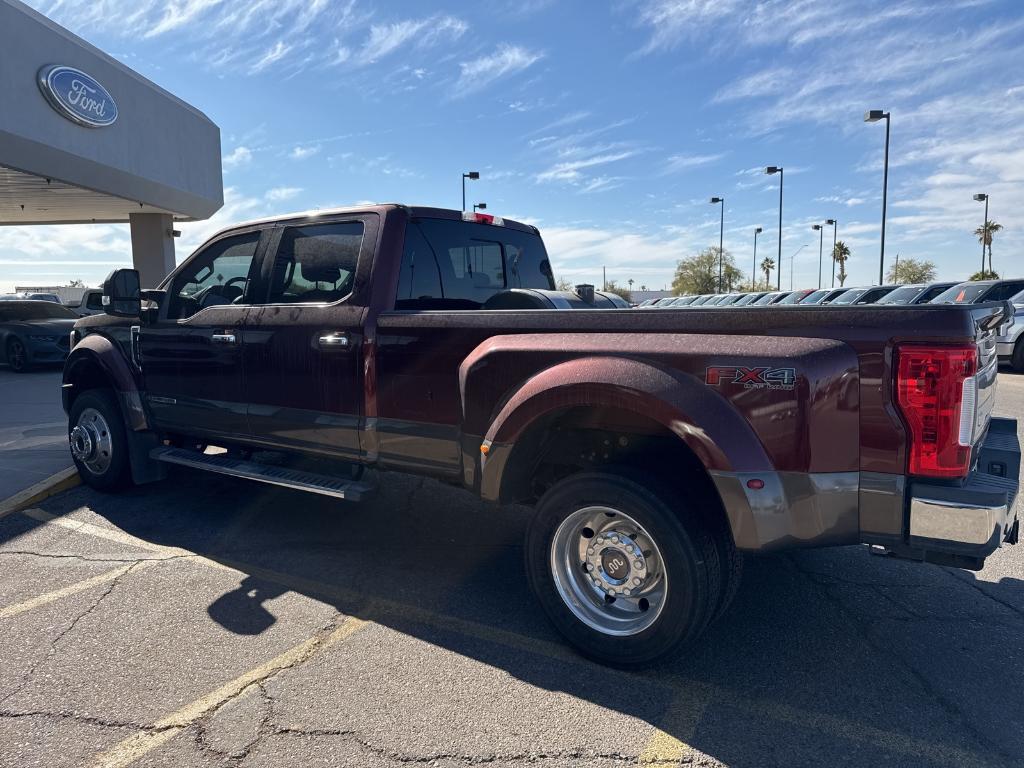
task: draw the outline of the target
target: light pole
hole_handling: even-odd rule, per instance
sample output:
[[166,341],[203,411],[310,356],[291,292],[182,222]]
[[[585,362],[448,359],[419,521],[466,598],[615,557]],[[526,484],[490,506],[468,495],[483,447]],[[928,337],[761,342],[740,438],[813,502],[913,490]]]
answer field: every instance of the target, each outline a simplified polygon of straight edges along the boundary
[[[799,248],[795,251],[791,257],[791,273],[790,290],[793,290],[794,277],[795,263],[795,256],[799,254],[804,248],[809,246],[805,244]],[[781,273],[781,266],[780,271]]]
[[466,198],[465,187],[466,179],[477,180],[481,177],[478,171],[470,171],[462,174],[462,210],[466,211]]
[[982,256],[981,269],[982,277],[984,277],[985,269],[985,262],[986,232],[988,224],[988,218],[989,196],[987,193],[980,193],[973,196],[973,200],[980,202],[985,201],[985,212],[982,230],[982,235],[981,239],[982,243]]
[[781,258],[782,236],[783,191],[784,171],[783,167],[770,166],[765,168],[765,174],[772,175],[778,173],[780,177],[779,198],[779,212],[778,235],[778,254],[779,270],[777,276],[777,290],[781,290]]
[[864,122],[876,122],[884,118],[886,122],[886,127],[884,157],[883,186],[880,263],[879,270],[879,285],[883,285],[885,242],[887,191],[887,183],[889,159],[890,124],[890,113],[880,110],[871,110],[865,113]]
[[819,271],[818,288],[821,288],[823,257],[823,234],[824,226],[819,224],[812,225],[812,230],[819,231]]
[[832,283],[831,287],[834,288],[835,276],[835,252],[837,240],[837,220],[833,219],[827,219],[826,224],[833,227],[833,244],[832,259],[833,263],[832,268]]
[[757,252],[757,245],[758,235],[763,231],[762,227],[756,227],[754,231],[754,240],[753,263],[751,287],[756,290]]
[[473,204],[473,210],[474,214],[477,210],[487,210],[487,204],[483,202],[479,203]]
[[711,197],[710,204],[720,204],[720,234],[719,257],[718,293],[722,293],[723,269],[723,247],[724,225],[724,198],[720,197]]

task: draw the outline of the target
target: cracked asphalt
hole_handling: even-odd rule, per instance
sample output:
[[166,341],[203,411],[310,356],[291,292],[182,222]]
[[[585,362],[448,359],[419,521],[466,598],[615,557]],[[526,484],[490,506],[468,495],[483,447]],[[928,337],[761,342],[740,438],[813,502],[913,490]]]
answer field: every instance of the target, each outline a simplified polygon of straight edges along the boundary
[[[521,564],[524,509],[485,506],[467,493],[432,481],[387,474],[373,500],[356,505],[183,470],[164,482],[112,496],[77,487],[0,522],[0,766],[317,766],[390,767],[413,762],[437,766],[785,765],[1024,766],[1024,547],[1000,549],[978,574],[875,557],[860,547],[748,558],[744,581],[733,607],[690,652],[639,674],[608,670],[581,659],[548,627],[527,590]],[[1024,415],[1024,377],[1002,373],[996,413]]]

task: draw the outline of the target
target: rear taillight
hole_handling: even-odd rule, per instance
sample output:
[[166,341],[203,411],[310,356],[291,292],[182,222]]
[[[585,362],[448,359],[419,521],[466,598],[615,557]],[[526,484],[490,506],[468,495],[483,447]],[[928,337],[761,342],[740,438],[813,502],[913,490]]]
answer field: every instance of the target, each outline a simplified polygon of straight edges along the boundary
[[464,221],[499,226],[504,226],[504,220],[500,217],[476,212],[464,211],[462,217]]
[[910,430],[908,474],[947,478],[962,477],[968,474],[975,426],[977,351],[975,347],[924,347],[906,345],[898,347],[897,401]]

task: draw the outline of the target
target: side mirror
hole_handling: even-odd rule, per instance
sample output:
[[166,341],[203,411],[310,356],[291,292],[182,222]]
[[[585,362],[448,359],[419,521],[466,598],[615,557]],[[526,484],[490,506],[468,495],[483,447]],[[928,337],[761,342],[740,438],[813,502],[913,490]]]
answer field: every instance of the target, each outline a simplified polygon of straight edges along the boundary
[[139,271],[132,269],[118,269],[111,272],[103,283],[102,305],[106,314],[121,317],[138,317],[141,310]]

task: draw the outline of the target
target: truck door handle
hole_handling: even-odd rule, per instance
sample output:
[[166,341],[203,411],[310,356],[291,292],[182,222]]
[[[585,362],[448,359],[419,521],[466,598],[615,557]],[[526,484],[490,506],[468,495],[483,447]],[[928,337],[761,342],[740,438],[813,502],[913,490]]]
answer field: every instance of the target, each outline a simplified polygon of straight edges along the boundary
[[350,342],[347,334],[343,332],[335,332],[319,336],[318,341],[319,346],[330,348],[348,348]]
[[221,334],[213,334],[211,337],[211,342],[219,344],[236,344],[236,336],[231,333],[223,333]]

